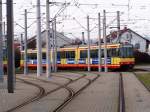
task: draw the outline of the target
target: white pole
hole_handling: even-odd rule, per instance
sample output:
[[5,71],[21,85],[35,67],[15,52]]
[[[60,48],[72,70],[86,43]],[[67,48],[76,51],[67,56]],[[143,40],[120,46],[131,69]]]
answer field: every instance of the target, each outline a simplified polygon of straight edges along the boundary
[[104,64],[105,72],[108,72],[107,63],[107,46],[106,33],[106,12],[107,11],[103,10],[103,15],[104,13],[103,18],[103,32],[104,46]]
[[40,0],[37,0],[37,77],[41,75],[42,73],[42,51],[41,46],[42,48],[41,43],[41,22],[40,9]]
[[90,36],[89,23],[89,16],[87,16],[87,30],[88,42],[88,71],[90,71]]
[[99,39],[98,37],[99,42],[99,46],[98,44],[99,47],[99,51],[98,54],[99,62],[98,71],[101,72],[101,20],[100,13],[98,13],[98,35]]
[[0,0],[0,82],[3,82],[3,39],[2,26],[2,0]]
[[25,50],[24,55],[24,75],[27,75],[27,10],[25,8],[25,15],[24,13],[25,21],[24,19],[25,23],[24,26],[25,24],[25,34],[24,47],[24,52]]
[[50,58],[50,18],[49,5],[49,0],[46,0],[46,50],[47,48],[46,55],[46,73],[47,77],[49,77],[51,72]]

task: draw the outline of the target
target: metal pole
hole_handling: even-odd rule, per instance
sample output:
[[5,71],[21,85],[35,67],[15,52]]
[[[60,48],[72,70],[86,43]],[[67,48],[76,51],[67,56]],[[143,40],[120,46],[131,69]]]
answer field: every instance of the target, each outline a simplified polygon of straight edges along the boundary
[[103,10],[103,15],[104,13],[103,18],[103,32],[104,46],[104,64],[105,72],[108,72],[107,63],[107,46],[106,33],[106,12],[107,11]]
[[54,54],[54,21],[52,21],[52,71],[54,72],[55,67],[54,69],[54,62],[55,61],[54,57],[55,59]]
[[8,89],[8,93],[14,93],[14,73],[15,75],[14,68],[14,48],[13,44],[14,46],[13,41],[14,37],[13,26],[13,0],[7,0],[7,48],[8,54],[7,52],[8,58],[7,62],[8,60],[7,69],[8,73],[8,77],[7,82],[8,80],[8,87],[7,85]]
[[117,38],[120,43],[120,36],[119,38],[120,32],[120,11],[117,11],[117,27],[118,31],[117,32]]
[[98,71],[101,72],[101,20],[100,13],[98,13],[98,35],[99,39],[98,37],[99,41],[98,40],[99,44],[99,51],[98,55],[99,61]]
[[90,71],[90,36],[89,23],[89,16],[87,16],[87,30],[88,42],[88,71]]
[[40,0],[37,0],[37,77],[41,75],[42,73],[42,49],[41,46],[42,48],[41,43],[41,22],[40,9]]
[[21,49],[19,50],[23,51],[24,49],[24,43],[23,38],[23,34],[21,32],[21,39],[20,43],[21,45]]
[[54,53],[55,59],[54,57],[55,61],[55,66],[54,69],[55,67],[55,72],[57,72],[57,42],[56,29],[56,17],[54,20],[54,49],[55,47]]
[[27,75],[27,10],[25,8],[25,16],[24,14],[25,18],[25,25],[24,23],[25,27],[25,33],[24,46],[24,52],[25,50],[24,55],[24,75]]
[[2,0],[0,0],[0,82],[3,82],[3,32],[2,28],[3,24],[2,19]]
[[130,14],[130,0],[128,0],[128,22],[130,18],[130,16],[129,18]]
[[49,36],[50,32],[50,16],[49,12],[50,14],[49,9],[49,0],[46,0],[46,49],[47,47],[46,56],[46,63],[47,61],[46,66],[46,71],[47,77],[49,77],[51,72],[50,58],[50,34]]
[[6,40],[7,42],[6,37],[6,26],[4,25],[6,25],[4,21],[3,30],[3,35],[4,43],[4,47],[6,50],[6,45],[7,43]]
[[[6,30],[6,26],[4,25],[6,25],[4,21],[3,24],[3,45],[4,53],[3,56],[5,61],[7,58],[7,41]],[[8,72],[3,70],[3,73],[6,74],[4,72]],[[6,69],[6,64],[5,67]],[[4,66],[4,65],[3,64],[3,66]]]

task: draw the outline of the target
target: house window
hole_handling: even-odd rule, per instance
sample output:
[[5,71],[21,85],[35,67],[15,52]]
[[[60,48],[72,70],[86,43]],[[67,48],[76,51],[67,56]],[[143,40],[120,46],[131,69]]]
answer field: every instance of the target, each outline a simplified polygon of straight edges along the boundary
[[140,43],[136,43],[134,47],[136,49],[140,49]]

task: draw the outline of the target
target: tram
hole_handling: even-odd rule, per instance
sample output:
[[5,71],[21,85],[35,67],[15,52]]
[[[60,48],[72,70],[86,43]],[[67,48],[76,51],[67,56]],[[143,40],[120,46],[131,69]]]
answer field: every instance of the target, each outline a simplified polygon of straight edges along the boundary
[[[83,45],[79,46],[68,46],[60,48],[57,49],[57,65],[58,69],[67,69],[76,68],[83,69],[87,69],[88,65],[87,51],[88,49],[87,45]],[[130,44],[107,44],[107,67],[111,69],[126,68],[130,68],[131,70],[134,66],[135,60],[133,56],[133,46]],[[91,45],[90,50],[90,66],[92,69],[96,69],[99,67],[98,62],[99,64],[98,54],[98,50],[99,46],[97,45]],[[28,49],[28,52],[27,57],[28,57],[27,61],[27,65],[29,69],[36,69],[37,65],[37,50],[35,49]],[[44,69],[46,66],[46,49],[42,49],[42,65]],[[104,68],[104,45],[102,45],[101,48],[101,67]],[[24,56],[24,51],[21,51],[21,55],[20,66],[23,67],[24,67],[24,61],[23,54]],[[52,52],[54,51],[50,51],[51,53],[50,57],[51,63],[52,65]]]

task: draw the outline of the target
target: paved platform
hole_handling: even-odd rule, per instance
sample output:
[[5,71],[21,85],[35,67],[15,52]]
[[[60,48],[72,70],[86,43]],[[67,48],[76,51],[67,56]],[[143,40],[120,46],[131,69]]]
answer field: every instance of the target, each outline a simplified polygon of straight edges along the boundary
[[[93,83],[87,88],[84,90],[69,103],[62,111],[63,112],[117,112],[118,107],[119,85],[119,73],[100,73],[101,76]],[[123,78],[125,89],[126,112],[150,112],[150,94],[146,89],[141,83],[132,73],[124,72],[123,74]],[[3,112],[16,105],[19,104],[24,101],[27,97],[29,98],[36,94],[39,91],[36,87],[22,83],[21,81],[17,81],[16,84],[15,94],[8,94],[7,91],[6,78],[4,82],[5,83],[0,83],[0,112]],[[42,98],[41,100],[34,103],[30,105],[25,106],[24,109],[21,109],[17,111],[19,112],[47,112],[52,111],[56,108],[58,104],[62,103],[67,96],[69,92],[63,89],[60,89],[60,90],[52,94],[51,94],[47,97]],[[46,78],[46,76],[38,77],[41,79],[49,81],[56,82],[62,84],[66,83],[69,80],[62,77],[66,77],[69,78],[73,80],[74,80],[80,77],[81,75],[77,73],[60,72],[62,73],[54,74],[53,75],[63,76],[61,77],[54,76],[49,79]],[[88,82],[84,79],[82,79],[78,81],[78,83],[71,84],[68,86],[72,88],[76,91],[82,85],[86,82]],[[46,87],[50,90],[55,88],[55,85],[42,84],[41,82],[41,86]],[[92,72],[90,73],[85,73],[90,75],[85,77],[88,79],[92,79],[95,77]],[[36,77],[34,73],[29,76]],[[30,78],[28,77],[22,77],[25,78]],[[35,83],[39,83],[38,81]]]
[[123,73],[123,78],[125,90],[125,98],[126,108],[126,112],[150,112],[150,94],[149,92],[141,83],[132,73]]
[[119,82],[119,74],[117,73],[101,73],[101,77],[98,79],[91,85],[86,89],[78,96],[63,109],[62,112],[117,112],[118,106],[118,100],[119,88],[118,90]]
[[19,104],[27,98],[30,98],[31,97],[38,92],[38,89],[36,87],[29,85],[23,83],[19,81],[16,82],[15,90],[14,93],[8,93],[7,89],[7,85],[6,78],[3,83],[0,84],[1,85],[0,88],[1,86],[0,91],[0,112],[3,112],[10,108],[15,106],[15,105]]

